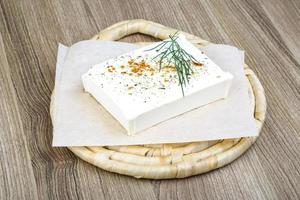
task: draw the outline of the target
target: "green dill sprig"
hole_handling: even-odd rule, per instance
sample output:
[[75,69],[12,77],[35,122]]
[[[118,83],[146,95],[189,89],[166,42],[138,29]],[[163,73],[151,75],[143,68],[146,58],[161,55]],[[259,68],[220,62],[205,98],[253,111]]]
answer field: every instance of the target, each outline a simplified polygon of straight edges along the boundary
[[163,63],[167,63],[167,67],[168,66],[172,64],[175,66],[177,72],[179,84],[181,87],[182,93],[184,97],[184,88],[189,82],[190,76],[192,75],[193,71],[192,67],[192,63],[198,63],[198,62],[193,56],[188,53],[181,47],[180,46],[176,40],[177,40],[178,36],[178,32],[177,32],[172,35],[169,35],[169,40],[162,41],[161,43],[154,47],[146,51],[155,50],[160,53],[153,58],[154,59],[159,59],[159,70],[161,70],[162,66]]

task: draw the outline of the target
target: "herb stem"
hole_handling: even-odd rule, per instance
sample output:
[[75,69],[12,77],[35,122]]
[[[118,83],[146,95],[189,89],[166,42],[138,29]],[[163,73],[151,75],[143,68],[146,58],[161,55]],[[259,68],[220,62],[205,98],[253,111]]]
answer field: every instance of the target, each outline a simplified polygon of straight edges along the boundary
[[169,35],[169,40],[166,40],[162,42],[156,46],[146,51],[154,50],[154,49],[159,53],[152,59],[158,59],[159,65],[159,70],[161,70],[162,66],[163,63],[167,63],[167,66],[174,64],[177,72],[179,84],[181,87],[182,93],[184,97],[184,88],[188,83],[189,85],[190,76],[192,75],[193,71],[192,67],[191,67],[193,62],[198,64],[198,62],[192,55],[188,53],[179,45],[177,41],[178,37],[178,32],[177,32],[172,35]]

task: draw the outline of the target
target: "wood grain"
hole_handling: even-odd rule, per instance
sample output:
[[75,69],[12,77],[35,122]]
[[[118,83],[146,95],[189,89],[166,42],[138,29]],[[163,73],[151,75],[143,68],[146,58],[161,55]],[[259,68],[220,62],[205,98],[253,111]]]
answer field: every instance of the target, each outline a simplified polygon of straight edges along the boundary
[[[62,0],[45,1],[39,0],[16,1],[18,0],[0,0],[0,173],[0,199],[300,199],[300,193],[300,56],[300,0],[282,0],[258,1],[253,0],[203,1],[192,0],[180,1],[164,0],[158,1],[150,0],[114,1],[80,0],[67,2]],[[236,161],[226,167],[203,175],[181,180],[156,181],[135,179],[110,173],[96,168],[80,160],[65,148],[51,148],[52,130],[49,112],[50,95],[54,85],[56,55],[58,42],[68,45],[81,40],[89,38],[105,27],[122,20],[144,18],[200,36],[209,41],[234,45],[246,51],[246,61],[256,73],[264,86],[268,103],[268,115],[261,135],[252,148]],[[135,41],[143,37],[137,36],[126,40]]]

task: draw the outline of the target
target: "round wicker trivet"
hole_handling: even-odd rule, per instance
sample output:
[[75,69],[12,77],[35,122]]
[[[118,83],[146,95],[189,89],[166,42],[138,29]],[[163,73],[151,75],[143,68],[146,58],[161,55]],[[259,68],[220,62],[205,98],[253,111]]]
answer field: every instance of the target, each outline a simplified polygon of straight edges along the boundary
[[[255,141],[258,137],[244,137],[246,138],[229,139],[217,141],[208,141],[188,143],[174,144],[138,145],[132,146],[106,146],[90,147],[68,147],[73,153],[82,159],[98,167],[108,171],[131,176],[138,178],[159,179],[182,178],[207,172],[221,167],[233,161],[246,151]],[[92,39],[101,40],[118,40],[131,34],[138,33],[149,35],[162,40],[168,38],[169,35],[175,33],[177,30],[149,21],[141,20],[130,20],[120,22],[109,27],[102,31]],[[245,73],[249,83],[249,95],[253,109],[253,115],[260,131],[265,118],[266,108],[266,103],[264,91],[260,82],[252,70],[245,64]],[[185,35],[189,41],[200,48],[210,43],[198,37],[184,32],[179,31]]]

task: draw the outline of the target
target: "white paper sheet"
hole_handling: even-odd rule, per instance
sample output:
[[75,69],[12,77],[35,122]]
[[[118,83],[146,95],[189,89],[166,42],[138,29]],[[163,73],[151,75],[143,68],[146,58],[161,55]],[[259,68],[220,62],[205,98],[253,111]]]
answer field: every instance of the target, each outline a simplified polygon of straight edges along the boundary
[[243,69],[244,57],[244,53],[236,48],[225,45],[210,45],[202,50],[217,64],[225,71],[231,72],[234,76],[232,87],[227,98],[191,111],[159,124],[142,132],[135,136],[130,136],[126,135],[125,130],[109,113],[88,94],[84,92],[81,80],[81,75],[88,70],[91,66],[107,59],[130,51],[136,48],[134,45],[126,43],[105,41],[82,41],[75,44],[69,48],[59,44],[54,100],[53,109],[53,146],[91,146],[124,145],[170,143],[211,140],[244,137],[258,135],[258,131],[253,118],[248,95],[248,87]]

